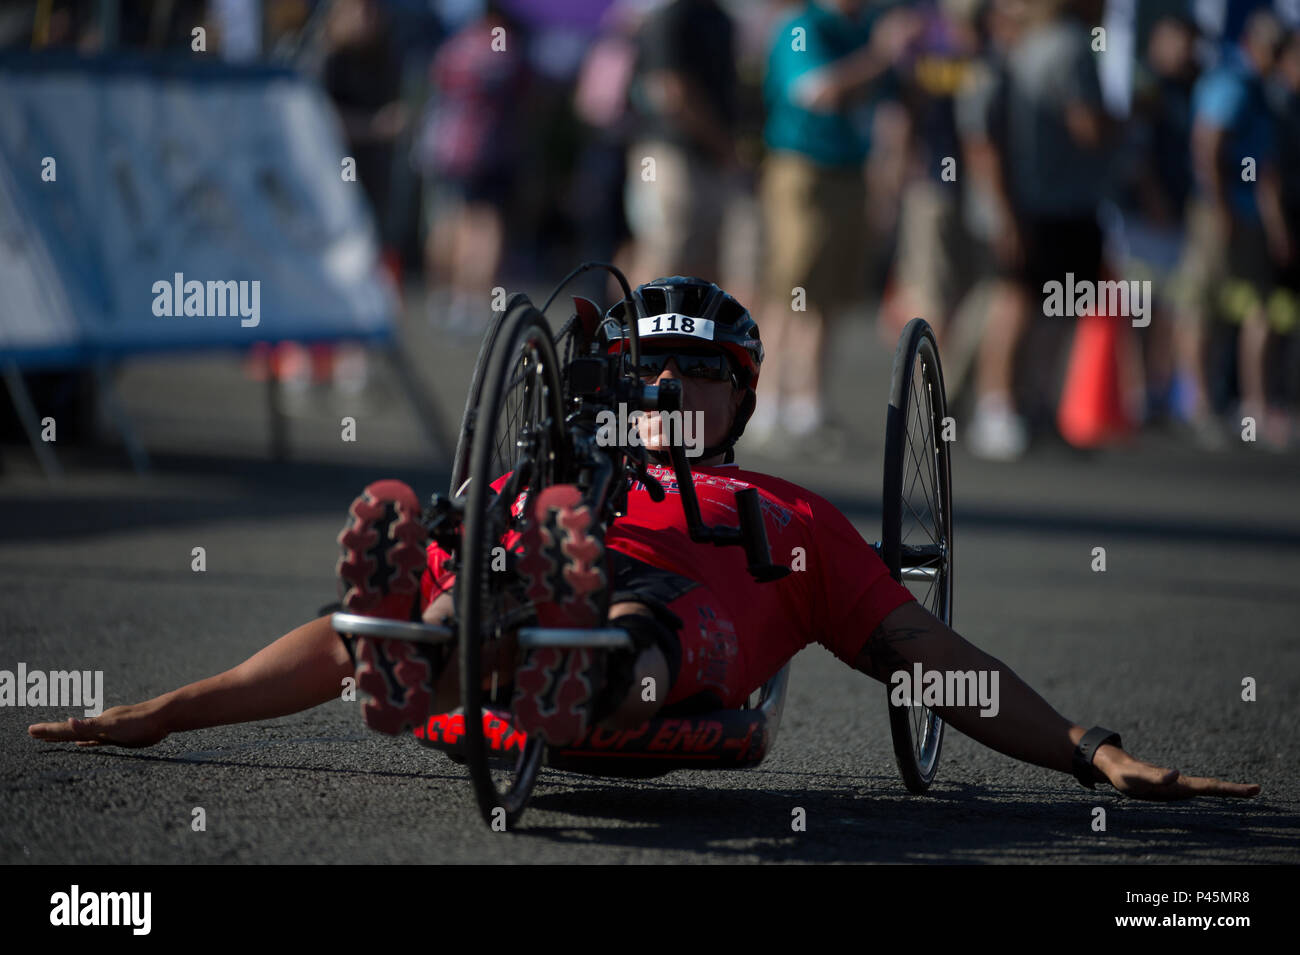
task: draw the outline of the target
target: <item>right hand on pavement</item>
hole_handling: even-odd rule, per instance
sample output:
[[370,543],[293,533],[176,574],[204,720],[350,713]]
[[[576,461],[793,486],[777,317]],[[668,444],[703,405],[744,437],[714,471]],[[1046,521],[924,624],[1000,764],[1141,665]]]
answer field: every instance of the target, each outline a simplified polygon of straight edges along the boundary
[[93,718],[71,718],[65,721],[32,724],[28,728],[29,735],[39,740],[76,742],[78,746],[116,745],[131,748],[151,746],[166,738],[170,734],[162,725],[155,708],[147,704],[133,704],[114,707]]
[[1178,801],[1204,796],[1236,798],[1254,798],[1261,790],[1260,785],[1225,781],[1214,778],[1188,776],[1175,769],[1168,769],[1139,759],[1114,745],[1103,745],[1097,753],[1094,765],[1116,790],[1132,798],[1156,801]]

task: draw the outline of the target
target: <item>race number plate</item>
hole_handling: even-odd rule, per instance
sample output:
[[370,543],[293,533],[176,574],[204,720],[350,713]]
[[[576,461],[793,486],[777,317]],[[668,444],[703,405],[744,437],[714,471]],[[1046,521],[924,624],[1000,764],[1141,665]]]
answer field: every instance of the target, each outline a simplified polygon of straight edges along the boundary
[[714,339],[714,322],[711,320],[682,315],[678,313],[665,313],[650,317],[638,319],[638,332],[641,337],[669,334],[690,336],[710,341]]

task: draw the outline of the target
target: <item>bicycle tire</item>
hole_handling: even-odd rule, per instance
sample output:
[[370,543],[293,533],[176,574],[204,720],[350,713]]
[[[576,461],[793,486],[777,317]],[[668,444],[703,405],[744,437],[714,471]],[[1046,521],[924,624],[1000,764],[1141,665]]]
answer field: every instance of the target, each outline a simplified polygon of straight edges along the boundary
[[[929,324],[914,317],[903,330],[895,353],[885,437],[885,466],[883,487],[881,556],[896,582],[928,584],[917,600],[945,624],[952,626],[953,556],[950,449],[943,437],[947,408],[937,344]],[[891,733],[896,760],[908,791],[925,793],[938,773],[944,726],[942,718],[925,706],[889,706]],[[912,537],[913,524],[922,528],[929,540]],[[922,494],[917,500],[910,497],[920,482]],[[916,475],[908,474],[909,458]]]
[[[505,589],[510,576],[492,567],[492,550],[518,519],[511,506],[521,493],[533,495],[562,475],[565,457],[560,370],[548,324],[526,298],[520,295],[507,310],[483,367],[483,380],[469,459],[469,482],[463,523],[457,591],[461,697],[465,729],[465,758],[482,814],[490,826],[503,817],[507,828],[515,823],[523,811],[544,760],[543,741],[530,737],[503,787],[497,783],[483,734],[484,674],[479,650],[491,634],[498,640],[505,628]],[[490,483],[508,472],[522,476],[502,490],[510,500],[499,500]],[[521,383],[521,419],[515,423],[509,401]],[[508,693],[493,700],[494,709],[509,710]],[[511,415],[503,427],[502,414]]]

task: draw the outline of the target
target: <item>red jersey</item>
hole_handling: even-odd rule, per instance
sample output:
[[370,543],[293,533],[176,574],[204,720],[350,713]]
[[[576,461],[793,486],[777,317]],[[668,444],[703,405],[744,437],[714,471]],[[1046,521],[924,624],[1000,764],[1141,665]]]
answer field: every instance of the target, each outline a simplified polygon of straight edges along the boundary
[[690,541],[672,468],[653,467],[649,470],[669,494],[661,504],[654,503],[639,481],[629,493],[628,514],[614,523],[607,537],[607,546],[649,564],[681,574],[706,586],[729,613],[744,646],[748,683],[756,687],[771,677],[802,648],[815,641],[852,666],[875,628],[894,608],[915,598],[893,579],[873,548],[838,510],[819,496],[782,479],[728,465],[692,469],[703,522],[712,525],[739,525],[733,493],[752,486],[758,490],[773,563],[791,567],[794,572],[776,582],[758,583],[748,574],[743,547],[718,547]]
[[[695,543],[689,537],[673,471],[669,467],[651,466],[649,470],[668,493],[663,503],[655,503],[641,482],[634,482],[628,494],[627,513],[615,521],[606,535],[606,547],[702,584],[727,613],[743,647],[745,685],[755,689],[771,677],[802,648],[816,641],[852,667],[876,627],[893,609],[915,598],[905,587],[894,581],[875,551],[840,512],[821,497],[784,480],[731,465],[692,468],[703,521],[710,525],[739,525],[733,493],[752,486],[758,490],[773,563],[791,567],[793,572],[781,580],[759,584],[748,574],[743,547]],[[452,579],[440,569],[446,554],[431,543],[423,591],[426,606],[434,591],[449,588]]]

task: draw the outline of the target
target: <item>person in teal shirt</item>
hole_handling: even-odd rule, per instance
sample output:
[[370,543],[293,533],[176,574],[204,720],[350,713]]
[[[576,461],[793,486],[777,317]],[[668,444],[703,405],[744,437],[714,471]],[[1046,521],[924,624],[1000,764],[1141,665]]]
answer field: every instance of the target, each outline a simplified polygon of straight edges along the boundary
[[[852,0],[828,5],[812,2],[778,30],[768,61],[768,68],[764,83],[764,97],[769,111],[764,136],[769,149],[799,152],[825,165],[857,165],[864,161],[869,150],[869,129],[864,127],[860,110],[830,109],[829,91],[826,87],[835,64],[867,45],[876,15],[863,9],[862,0]],[[813,99],[820,93],[823,98],[820,102]]]
[[834,451],[841,436],[823,421],[826,324],[865,296],[868,254],[867,201],[864,167],[871,146],[870,127],[876,101],[887,93],[892,70],[919,34],[921,20],[906,7],[868,8],[867,0],[822,0],[810,3],[775,31],[764,86],[768,114],[764,136],[768,150],[759,185],[766,240],[763,298],[764,329],[772,328],[773,399],[751,424],[757,441],[796,454]]

